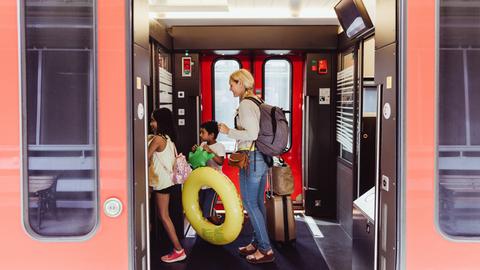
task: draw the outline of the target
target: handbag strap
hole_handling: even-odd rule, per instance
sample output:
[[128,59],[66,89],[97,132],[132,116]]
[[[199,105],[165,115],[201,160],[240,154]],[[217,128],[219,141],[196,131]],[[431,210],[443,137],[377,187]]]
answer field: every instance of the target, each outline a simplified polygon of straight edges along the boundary
[[267,191],[267,197],[269,198],[273,197],[273,181],[272,168],[268,168],[267,175],[268,188]]
[[[253,141],[247,152],[247,156],[249,156],[250,152],[251,152],[256,141]],[[236,141],[235,144],[235,149],[236,149],[238,145]],[[244,150],[238,150],[237,148],[237,151],[246,151]]]
[[253,141],[249,149],[249,152],[251,152],[256,141]]

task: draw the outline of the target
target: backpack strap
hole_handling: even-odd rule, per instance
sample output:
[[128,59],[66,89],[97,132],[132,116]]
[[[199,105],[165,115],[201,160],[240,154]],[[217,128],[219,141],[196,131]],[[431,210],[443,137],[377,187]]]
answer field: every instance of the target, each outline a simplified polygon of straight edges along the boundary
[[[276,116],[276,112],[277,108],[274,106],[272,106],[272,108],[270,112],[271,121],[273,134],[272,142],[271,143],[273,144],[275,140],[276,133],[277,127]],[[244,98],[253,101],[256,105],[260,107],[264,102],[261,99],[260,101],[257,99],[253,97],[248,97]]]
[[260,107],[260,105],[264,103],[262,100],[258,100],[257,98],[253,97],[245,97],[245,99],[253,101],[256,105]]
[[[260,108],[260,105],[264,103],[263,102],[261,99],[260,102],[257,98],[251,97],[246,97],[243,99],[250,100],[253,102]],[[237,118],[239,114],[238,115],[238,111],[237,109],[237,113],[234,118],[234,127],[236,130],[238,126],[237,123]]]
[[[245,97],[245,99],[251,100],[253,102],[260,108],[261,104],[265,103],[263,101],[263,100],[252,97]],[[250,150],[251,152],[251,148],[252,149],[255,142],[256,141],[253,141]],[[254,163],[254,172],[256,168],[255,164]],[[257,153],[254,153],[254,157],[256,154]]]
[[276,108],[277,107],[273,106],[270,112],[271,120],[273,135],[272,141],[271,143],[273,144],[275,140],[276,132],[277,128],[276,115]]

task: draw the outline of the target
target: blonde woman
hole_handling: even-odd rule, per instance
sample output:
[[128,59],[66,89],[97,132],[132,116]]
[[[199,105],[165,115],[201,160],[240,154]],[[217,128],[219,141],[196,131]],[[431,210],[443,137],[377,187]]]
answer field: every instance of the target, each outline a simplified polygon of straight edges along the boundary
[[250,72],[244,69],[240,69],[232,73],[229,79],[230,89],[235,97],[239,97],[240,101],[238,109],[238,113],[235,120],[236,128],[230,128],[224,123],[219,123],[219,131],[231,138],[236,140],[237,150],[249,151],[249,159],[250,165],[245,169],[240,169],[240,189],[244,206],[249,215],[254,232],[253,238],[250,244],[239,248],[239,253],[245,256],[248,262],[256,264],[261,263],[266,263],[274,261],[274,255],[270,243],[266,227],[266,216],[264,202],[264,196],[268,166],[265,162],[261,153],[255,149],[254,141],[258,138],[260,118],[260,111],[258,106],[251,100],[247,99],[247,97],[257,98],[253,92],[254,86],[254,79]]

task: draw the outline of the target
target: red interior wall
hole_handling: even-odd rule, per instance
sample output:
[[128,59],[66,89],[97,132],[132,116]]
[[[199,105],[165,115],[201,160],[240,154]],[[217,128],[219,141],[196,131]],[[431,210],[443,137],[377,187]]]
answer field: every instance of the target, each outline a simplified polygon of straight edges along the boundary
[[[299,56],[286,56],[292,63],[293,88],[292,103],[292,145],[290,150],[282,156],[287,163],[291,166],[295,184],[295,188],[291,199],[296,199],[298,195],[302,193],[302,124],[303,85],[303,58]],[[201,96],[202,103],[201,122],[207,121],[212,119],[212,115],[213,109],[212,105],[213,93],[213,82],[212,66],[216,60],[223,57],[211,55],[206,55],[200,57],[201,75]],[[267,56],[261,55],[255,57],[245,56],[234,57],[240,61],[242,67],[252,72],[252,61],[253,63],[253,74],[255,81],[255,89],[261,90],[263,86],[263,63]],[[239,173],[238,169],[230,167],[226,161],[223,166],[223,171],[232,181],[239,191]]]
[[214,57],[210,56],[201,56],[200,59],[200,73],[201,95],[201,123],[212,119],[213,114],[212,111],[213,110],[212,105],[212,98],[213,94],[212,85],[213,87],[212,81],[213,79],[211,71],[212,65],[213,65]]

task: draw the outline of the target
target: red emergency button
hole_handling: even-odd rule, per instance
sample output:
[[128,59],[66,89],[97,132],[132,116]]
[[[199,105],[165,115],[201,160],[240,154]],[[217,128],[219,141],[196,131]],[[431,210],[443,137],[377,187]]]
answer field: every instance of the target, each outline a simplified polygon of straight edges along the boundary
[[327,74],[328,72],[328,63],[326,59],[321,59],[320,61],[319,59],[318,66],[318,74]]

